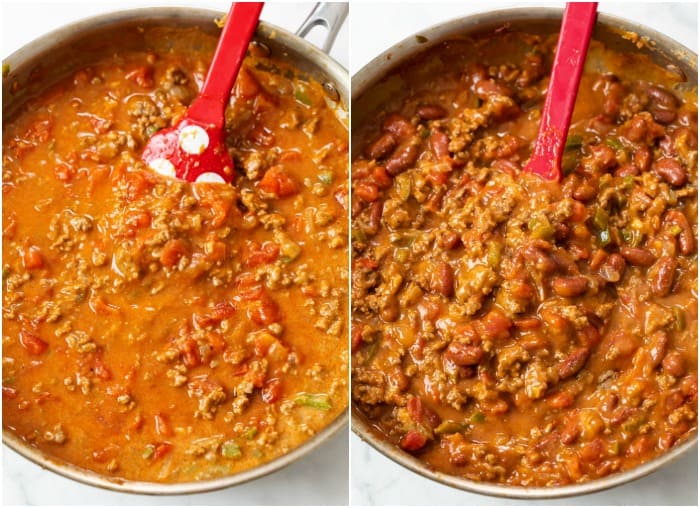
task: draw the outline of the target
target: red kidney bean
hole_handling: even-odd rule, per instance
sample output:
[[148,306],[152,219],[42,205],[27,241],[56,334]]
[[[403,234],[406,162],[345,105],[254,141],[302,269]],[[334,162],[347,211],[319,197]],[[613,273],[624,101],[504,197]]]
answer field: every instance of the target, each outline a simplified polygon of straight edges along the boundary
[[434,120],[443,118],[447,116],[447,112],[442,106],[434,104],[427,105],[422,105],[418,107],[416,112],[419,117],[424,120]]
[[677,265],[677,261],[673,258],[669,256],[662,256],[656,263],[649,268],[648,275],[651,280],[651,285],[652,293],[658,297],[663,297],[669,294],[675,277],[675,273]]
[[646,138],[647,132],[647,123],[644,117],[640,115],[635,115],[627,124],[626,138],[633,142],[638,142],[642,141]]
[[676,116],[676,112],[672,110],[662,108],[660,107],[654,106],[650,108],[650,112],[654,121],[663,125],[667,125],[671,123],[675,120]]
[[438,129],[434,129],[431,133],[429,140],[429,144],[435,158],[439,160],[446,156],[449,156],[449,139],[446,133]]
[[635,266],[646,267],[650,266],[654,263],[655,259],[654,255],[648,250],[644,248],[626,247],[622,247],[620,250],[620,254],[630,263]]
[[451,250],[455,248],[459,245],[460,241],[459,235],[455,232],[451,231],[448,231],[442,235],[438,239],[438,246],[446,250]]
[[557,264],[547,252],[545,252],[534,244],[528,244],[522,251],[522,256],[529,262],[535,266],[537,270],[545,274],[553,272],[557,269]]
[[384,133],[367,147],[366,154],[370,159],[381,159],[395,149],[397,142],[393,134],[389,132]]
[[663,158],[654,162],[652,167],[655,172],[665,180],[665,181],[674,186],[683,186],[687,181],[687,174],[686,170],[677,160],[670,158]]
[[570,393],[565,391],[561,391],[550,396],[545,400],[548,406],[554,409],[563,409],[571,406],[574,402],[574,397]]
[[373,235],[377,233],[381,225],[381,221],[383,210],[383,201],[376,201],[371,204],[369,208],[368,227],[367,234]]
[[626,457],[637,457],[646,454],[653,447],[653,443],[649,437],[645,435],[643,435],[636,438],[630,445],[627,449],[625,453]]
[[584,367],[589,355],[589,349],[584,347],[582,348],[577,348],[570,352],[564,360],[558,365],[557,369],[560,380],[568,379],[578,373]]
[[[697,129],[693,130],[689,128],[685,127],[678,127],[671,133],[671,137],[673,141],[674,145],[680,142],[681,144],[684,142],[690,150],[697,150],[698,146],[698,138]],[[682,137],[684,141],[681,141]]]
[[607,170],[617,165],[617,162],[615,152],[612,148],[606,145],[595,145],[591,147],[592,156],[594,161],[598,166],[602,170]]
[[678,235],[678,243],[681,253],[685,255],[688,255],[693,253],[695,249],[695,240],[693,231],[685,215],[679,210],[671,210],[666,213],[664,221],[674,224],[679,227],[681,231]]
[[597,194],[597,190],[587,182],[585,181],[580,185],[573,190],[572,197],[578,201],[587,202],[594,198]]
[[672,376],[676,377],[680,377],[684,375],[686,370],[685,367],[683,357],[679,352],[675,351],[670,351],[664,358],[662,362],[662,367],[664,371]]
[[359,181],[354,186],[354,191],[355,195],[366,202],[372,202],[377,200],[379,195],[378,192],[378,187],[373,183],[365,181]]
[[652,156],[650,149],[647,146],[641,145],[636,147],[633,154],[633,160],[634,166],[642,172],[648,171],[651,166]]
[[649,350],[652,361],[652,365],[655,369],[661,363],[665,356],[669,339],[668,333],[663,330],[658,330],[648,339],[650,344]]
[[609,255],[601,266],[599,272],[602,278],[608,282],[618,282],[623,276],[626,266],[625,259],[620,254],[614,253]]
[[676,109],[678,106],[678,100],[673,93],[659,86],[651,86],[647,88],[647,93],[653,102],[657,105],[666,109]]
[[452,296],[454,289],[454,279],[452,267],[448,262],[439,262],[436,268],[436,271],[432,274],[431,281],[431,286],[432,290],[443,295],[443,296],[448,297]]
[[614,174],[619,177],[632,176],[637,176],[639,173],[639,169],[633,164],[628,163],[624,164],[617,169],[616,169]]
[[578,413],[570,413],[566,419],[563,427],[560,433],[560,439],[563,444],[568,445],[574,443],[579,436],[581,432]]
[[588,287],[588,279],[583,276],[569,276],[565,277],[557,277],[552,280],[552,289],[557,295],[565,297],[574,297],[582,294],[586,292]]
[[405,139],[415,134],[415,127],[403,116],[397,113],[391,113],[386,117],[382,123],[382,128],[383,130],[392,134],[399,140]]
[[385,168],[388,173],[393,176],[399,174],[407,169],[415,163],[419,155],[419,151],[416,145],[409,143],[404,143],[403,145],[399,146],[389,158],[385,161]]
[[497,82],[490,79],[482,79],[474,84],[474,91],[479,98],[486,101],[491,96],[506,96],[510,97],[513,96],[514,92],[509,86]]
[[484,354],[483,349],[479,346],[464,344],[460,342],[453,341],[449,345],[444,354],[447,359],[460,366],[471,366],[479,364]]

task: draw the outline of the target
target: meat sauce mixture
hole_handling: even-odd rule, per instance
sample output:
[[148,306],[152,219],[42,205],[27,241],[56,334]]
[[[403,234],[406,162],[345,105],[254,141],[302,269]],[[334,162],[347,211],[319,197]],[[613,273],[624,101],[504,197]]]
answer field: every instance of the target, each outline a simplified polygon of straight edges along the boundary
[[633,467],[658,456],[692,434],[697,427],[697,90],[684,90],[677,72],[655,66],[646,56],[611,51],[598,42],[592,42],[567,144],[561,185],[521,173],[537,133],[556,37],[511,32],[443,43],[400,68],[360,99],[352,114],[365,115],[352,135],[361,142],[352,164],[352,397],[356,408],[378,433],[436,470],[474,480],[525,486],[550,486],[590,480]]
[[154,27],[122,33],[123,41],[143,38],[143,51],[120,51],[119,35],[110,45],[109,54],[63,79],[29,101],[19,114],[4,123],[3,139],[3,425],[31,445],[56,458],[90,470],[131,480],[178,482],[226,476],[262,464],[300,445],[346,410],[348,401],[347,216],[348,134],[321,85],[255,44],[251,45],[226,113],[227,142],[237,168],[235,184],[191,184],[167,179],[147,170],[140,160],[141,149],[154,132],[176,121],[199,90],[213,53],[217,38],[198,29]]

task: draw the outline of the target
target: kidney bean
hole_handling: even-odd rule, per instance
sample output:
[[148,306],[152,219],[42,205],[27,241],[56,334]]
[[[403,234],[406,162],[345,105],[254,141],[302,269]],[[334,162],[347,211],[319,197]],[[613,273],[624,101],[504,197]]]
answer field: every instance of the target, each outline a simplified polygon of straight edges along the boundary
[[505,96],[509,97],[513,96],[514,92],[509,86],[494,81],[490,79],[482,79],[474,84],[474,91],[479,98],[485,101],[487,100],[492,96]]
[[615,78],[610,79],[606,75],[606,82],[603,91],[604,98],[603,109],[604,114],[609,117],[614,118],[619,114],[625,93],[624,88],[620,82]]
[[655,172],[667,182],[673,186],[683,186],[687,181],[687,173],[685,169],[677,160],[670,158],[662,158],[653,163],[652,167]]
[[574,189],[572,195],[574,199],[584,202],[588,202],[596,196],[597,190],[587,182],[585,180],[583,183]]
[[692,399],[696,399],[698,392],[698,383],[697,374],[692,374],[687,376],[682,379],[679,385],[681,392],[685,396]]
[[438,129],[433,129],[429,138],[429,144],[435,158],[439,160],[446,156],[449,156],[449,139],[446,133]]
[[478,365],[483,357],[484,353],[483,349],[479,346],[465,344],[457,341],[453,341],[449,345],[444,354],[447,359],[460,366],[467,366]]
[[385,132],[367,147],[365,154],[371,159],[380,159],[384,157],[397,147],[397,141],[393,134],[389,132]]
[[460,239],[459,235],[455,232],[451,231],[446,232],[437,239],[438,246],[446,250],[451,250],[457,247],[460,243]]
[[631,176],[635,176],[639,175],[639,169],[633,164],[628,163],[624,164],[617,169],[616,169],[614,174],[619,177]]
[[599,272],[602,278],[608,282],[618,282],[623,276],[626,266],[625,259],[620,254],[614,253],[607,257],[605,261],[600,268]]
[[665,356],[669,338],[667,332],[663,330],[658,330],[649,337],[649,350],[652,361],[651,365],[655,368],[661,363]]
[[410,384],[410,381],[403,371],[400,365],[395,365],[390,368],[387,374],[387,381],[395,390],[399,392],[403,392],[407,390]]
[[643,435],[636,438],[630,445],[627,449],[625,453],[625,457],[637,457],[643,455],[647,453],[652,449],[653,443],[649,437],[645,435]]
[[399,140],[403,140],[415,134],[415,127],[403,116],[397,113],[391,113],[386,117],[382,123],[382,128],[383,130],[392,134]]
[[396,295],[389,295],[386,299],[380,311],[380,317],[386,322],[393,322],[397,320],[400,316],[400,312],[399,303]]
[[452,296],[454,289],[454,277],[452,268],[450,264],[446,262],[439,262],[435,271],[432,275],[431,280],[431,289],[435,292],[439,293],[446,297]]
[[696,125],[694,130],[686,127],[678,127],[671,133],[671,137],[674,145],[679,144],[684,144],[691,150],[697,150],[698,146],[698,142],[697,125]]
[[557,369],[560,380],[568,379],[578,373],[584,367],[589,355],[589,349],[584,347],[580,348],[577,348],[570,352],[564,360],[558,365]]
[[658,297],[663,297],[669,294],[674,280],[677,263],[675,259],[669,256],[663,256],[653,265],[649,268],[648,275],[651,280],[651,288],[654,295]]
[[417,146],[409,143],[405,143],[397,148],[391,156],[385,161],[385,169],[390,175],[395,176],[404,171],[414,164],[420,154]]
[[682,406],[685,400],[684,396],[680,390],[673,390],[666,395],[664,402],[665,409],[670,412]]
[[606,145],[595,145],[591,147],[592,156],[593,160],[601,170],[607,170],[612,168],[617,165],[617,162],[615,152],[612,148]]
[[355,183],[354,190],[355,195],[366,202],[372,202],[377,200],[379,195],[378,192],[378,187],[373,183],[365,181]]
[[604,456],[606,448],[603,440],[599,438],[596,438],[591,441],[583,445],[579,453],[579,457],[584,463],[589,464],[599,462]]
[[653,106],[650,110],[653,120],[663,125],[667,125],[671,123],[675,120],[676,116],[676,112],[672,110],[666,109],[659,107]]
[[679,352],[675,351],[670,351],[664,358],[662,362],[662,367],[665,372],[675,377],[682,377],[685,373],[685,367],[683,357]]
[[565,277],[557,277],[552,280],[552,288],[557,295],[565,297],[574,297],[582,294],[586,292],[588,287],[588,279],[583,276],[569,276]]
[[669,222],[678,226],[681,230],[678,236],[678,243],[681,253],[685,255],[688,255],[693,253],[695,249],[695,240],[693,231],[685,215],[680,210],[671,210],[666,213],[665,221]]
[[528,244],[522,251],[522,256],[529,262],[534,265],[536,269],[544,274],[554,272],[557,268],[557,264],[548,253],[544,251],[534,244]]
[[513,324],[511,319],[507,317],[504,313],[496,308],[491,310],[476,323],[480,337],[486,339],[503,339],[509,337],[510,335],[509,331]]
[[633,160],[634,166],[642,172],[648,171],[651,166],[652,156],[650,149],[647,146],[641,145],[636,147],[633,154]]
[[426,105],[422,105],[418,107],[416,112],[419,117],[424,120],[434,120],[443,118],[447,116],[447,112],[442,106],[435,104],[430,104]]
[[633,265],[642,267],[646,267],[650,266],[654,263],[655,259],[654,255],[648,250],[644,248],[626,247],[621,247],[620,252],[623,258]]
[[633,142],[638,142],[642,141],[646,138],[647,132],[647,125],[646,121],[644,117],[640,115],[635,115],[627,124],[626,138]]
[[577,412],[572,412],[566,419],[563,427],[560,433],[560,439],[563,444],[568,445],[574,443],[579,436],[581,432],[579,421],[579,416]]
[[561,391],[552,395],[545,400],[548,406],[554,409],[563,409],[571,406],[574,402],[574,397],[570,393],[565,391]]
[[678,106],[678,100],[673,93],[659,86],[651,86],[647,88],[647,93],[656,106],[657,105],[666,109],[676,109]]
[[367,225],[366,234],[373,235],[377,233],[381,224],[381,220],[384,206],[383,201],[374,201],[369,207],[369,213]]

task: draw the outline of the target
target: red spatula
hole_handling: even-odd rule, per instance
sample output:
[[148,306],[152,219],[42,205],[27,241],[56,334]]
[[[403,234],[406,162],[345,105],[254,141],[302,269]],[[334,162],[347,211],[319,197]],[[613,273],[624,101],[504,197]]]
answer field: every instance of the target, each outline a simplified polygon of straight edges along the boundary
[[561,181],[561,162],[567,136],[594,22],[596,17],[597,2],[569,2],[565,9],[547,93],[542,113],[541,121],[533,152],[525,170],[549,180]]
[[152,169],[164,175],[192,182],[210,182],[231,183],[234,173],[234,166],[224,142],[224,113],[234,83],[249,44],[258,22],[263,3],[259,2],[232,3],[201,93],[190,106],[184,117],[174,126],[160,131],[151,137],[142,154],[142,160]]

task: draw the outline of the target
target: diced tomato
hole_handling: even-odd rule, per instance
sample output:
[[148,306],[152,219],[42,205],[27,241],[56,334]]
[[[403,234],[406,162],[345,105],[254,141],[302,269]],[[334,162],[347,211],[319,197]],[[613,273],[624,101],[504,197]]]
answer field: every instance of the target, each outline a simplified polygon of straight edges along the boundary
[[255,242],[250,242],[248,251],[244,255],[244,261],[247,267],[252,268],[264,264],[271,263],[277,260],[279,256],[279,246],[273,242],[266,241],[261,246]]
[[153,460],[157,460],[167,455],[172,449],[173,445],[167,442],[163,442],[155,444],[155,450],[153,456]]
[[509,331],[513,323],[501,310],[495,308],[490,311],[482,318],[477,323],[478,331],[482,338],[487,339],[503,339],[509,337]]
[[102,296],[94,295],[88,300],[88,304],[90,308],[95,314],[102,315],[115,315],[119,314],[119,309],[117,306],[107,303]]
[[157,413],[154,417],[154,421],[156,432],[159,435],[165,437],[170,437],[172,434],[172,430],[168,420],[166,416],[161,413]]
[[253,340],[255,354],[259,357],[263,357],[266,356],[271,346],[276,342],[278,342],[277,338],[271,334],[266,332],[261,332],[256,334]]
[[243,99],[252,99],[260,92],[261,86],[253,74],[248,70],[244,68],[239,73],[236,79],[234,93],[237,97],[241,97]]
[[417,451],[424,447],[427,441],[426,436],[416,431],[410,431],[401,439],[400,444],[401,448],[407,451]]
[[416,422],[421,422],[423,415],[423,405],[420,397],[414,396],[408,399],[406,407],[412,420]]
[[106,365],[100,356],[96,356],[93,362],[93,371],[96,376],[103,380],[108,381],[112,378],[112,374],[110,370]]
[[30,270],[42,268],[44,265],[44,263],[40,248],[32,245],[25,249],[23,259],[24,265],[26,269]]
[[46,351],[48,344],[36,335],[26,330],[21,330],[19,336],[20,340],[20,344],[32,355],[39,355]]
[[266,294],[264,297],[253,302],[252,306],[249,308],[248,313],[249,318],[259,325],[266,326],[279,321],[281,316],[278,304],[268,296]]
[[356,259],[357,264],[364,268],[373,270],[377,268],[378,266],[377,262],[369,258],[363,257]]
[[180,239],[170,239],[163,247],[160,258],[160,261],[163,266],[170,268],[177,264],[181,258],[189,253],[189,249],[186,243]]
[[196,341],[193,339],[189,338],[179,343],[179,349],[182,356],[183,361],[186,367],[191,368],[198,366],[201,362]]
[[2,389],[3,398],[4,397],[10,399],[14,399],[16,398],[18,393],[16,389],[12,387],[4,386],[3,384]]
[[134,82],[138,85],[144,88],[152,88],[154,84],[153,75],[153,68],[149,66],[142,65],[134,69],[126,74],[125,78]]
[[142,197],[151,186],[150,182],[145,177],[141,172],[133,171],[125,173],[126,196],[128,201],[132,202]]
[[362,342],[362,336],[363,330],[360,325],[354,325],[352,329],[352,334],[351,349],[353,353],[358,350]]
[[265,174],[259,183],[259,187],[266,192],[274,194],[280,197],[287,197],[295,194],[299,191],[297,185],[291,177],[283,170],[281,166],[274,166],[267,170]]
[[432,184],[437,185],[443,185],[447,182],[448,178],[448,173],[441,171],[430,171],[427,176],[427,178]]
[[275,402],[280,398],[282,391],[281,381],[277,378],[274,378],[267,381],[261,392],[262,396],[262,400],[266,403],[271,404]]

